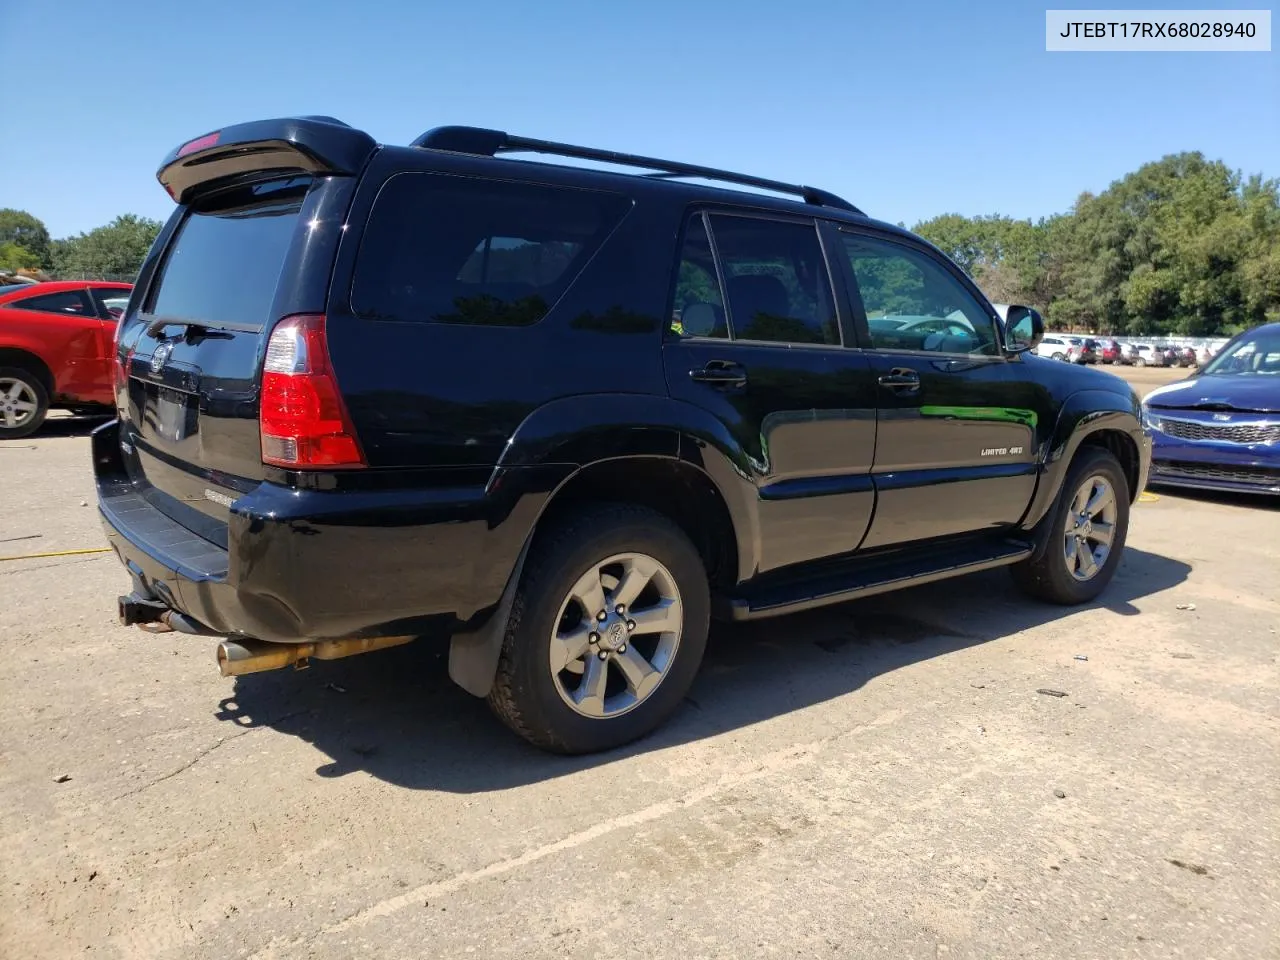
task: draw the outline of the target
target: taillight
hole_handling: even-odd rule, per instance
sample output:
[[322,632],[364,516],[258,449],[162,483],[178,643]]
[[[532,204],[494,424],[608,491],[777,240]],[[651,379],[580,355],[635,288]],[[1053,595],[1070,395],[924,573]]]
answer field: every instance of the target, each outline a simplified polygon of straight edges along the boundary
[[263,371],[260,407],[261,450],[263,463],[292,468],[346,468],[366,465],[340,394],[328,353],[324,315],[294,315],[281,320],[272,331],[267,347]]

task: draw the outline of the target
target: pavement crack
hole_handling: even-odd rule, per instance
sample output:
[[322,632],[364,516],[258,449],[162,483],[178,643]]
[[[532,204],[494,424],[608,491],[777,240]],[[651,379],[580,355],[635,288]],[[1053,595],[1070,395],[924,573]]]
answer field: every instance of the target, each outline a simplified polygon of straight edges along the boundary
[[196,753],[191,759],[169,772],[136,787],[114,798],[111,802],[115,802],[135,796],[183,773],[193,767],[220,747],[243,736],[279,723],[306,712],[306,709],[300,709],[241,730],[228,736],[218,738],[215,742]]

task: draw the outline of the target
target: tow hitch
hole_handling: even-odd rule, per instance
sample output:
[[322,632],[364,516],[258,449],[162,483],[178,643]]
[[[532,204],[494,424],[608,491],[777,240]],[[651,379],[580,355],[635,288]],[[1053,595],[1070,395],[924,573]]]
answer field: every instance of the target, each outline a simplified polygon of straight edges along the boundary
[[150,632],[159,633],[174,631],[186,634],[202,636],[216,636],[217,632],[184,614],[169,607],[163,601],[143,596],[135,592],[118,598],[119,622],[124,626],[137,625]]

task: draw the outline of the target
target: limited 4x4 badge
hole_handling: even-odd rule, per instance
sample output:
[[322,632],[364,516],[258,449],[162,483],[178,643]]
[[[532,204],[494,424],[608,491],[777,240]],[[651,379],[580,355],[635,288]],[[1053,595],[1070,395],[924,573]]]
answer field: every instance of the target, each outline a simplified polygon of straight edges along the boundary
[[1019,455],[1023,453],[1024,448],[1021,446],[1014,446],[1012,447],[1003,447],[983,448],[981,452],[981,456],[986,457],[992,456]]

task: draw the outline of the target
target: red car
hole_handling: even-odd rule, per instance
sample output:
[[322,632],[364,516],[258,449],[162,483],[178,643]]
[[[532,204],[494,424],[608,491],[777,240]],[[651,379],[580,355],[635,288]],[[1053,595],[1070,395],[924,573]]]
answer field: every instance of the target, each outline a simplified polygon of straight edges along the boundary
[[1104,364],[1110,364],[1122,362],[1120,345],[1115,339],[1103,339],[1099,343],[1098,359]]
[[130,284],[101,281],[61,281],[0,286],[0,440],[23,438],[39,428],[51,407],[86,410],[95,406],[113,404],[113,343],[117,324],[132,289]]

